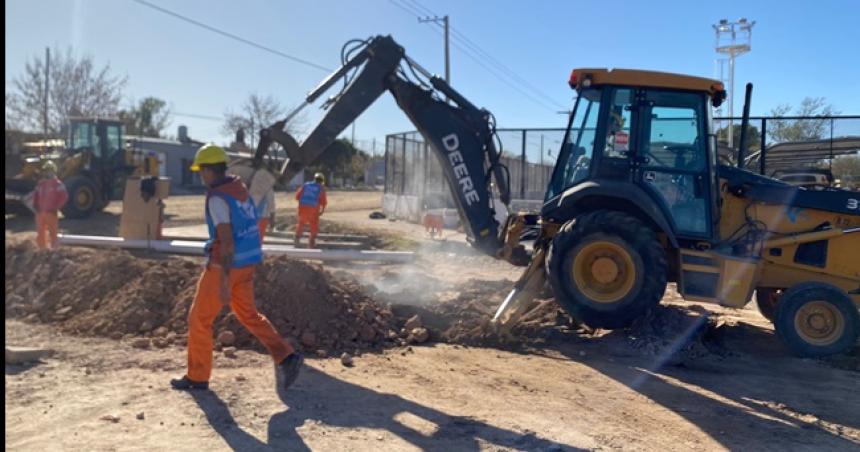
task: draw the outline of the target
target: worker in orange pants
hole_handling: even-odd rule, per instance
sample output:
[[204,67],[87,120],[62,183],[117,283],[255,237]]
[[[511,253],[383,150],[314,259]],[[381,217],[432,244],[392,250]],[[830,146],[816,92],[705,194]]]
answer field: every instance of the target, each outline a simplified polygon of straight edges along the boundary
[[276,379],[279,390],[285,390],[296,380],[304,358],[284,339],[277,332],[273,326],[255,307],[253,291],[253,275],[256,267],[262,260],[262,249],[257,223],[257,210],[245,185],[236,176],[226,176],[227,156],[222,147],[207,143],[198,150],[191,169],[200,172],[201,178],[208,188],[205,213],[210,238],[205,247],[208,258],[206,267],[199,281],[188,319],[188,371],[183,377],[171,380],[171,386],[177,390],[207,389],[212,367],[213,340],[212,333],[213,322],[224,307],[229,305],[242,325],[263,343],[276,363]]
[[263,243],[266,232],[274,230],[275,220],[275,209],[274,188],[272,186],[261,201],[257,205],[258,215],[258,226],[261,244]]
[[327,199],[325,190],[323,185],[325,181],[323,173],[316,173],[314,177],[314,181],[305,183],[296,193],[296,198],[299,202],[298,213],[294,242],[297,247],[303,234],[304,225],[308,225],[310,230],[309,241],[309,248],[315,248],[315,240],[319,230],[319,218],[324,212],[327,205]]
[[68,194],[64,184],[59,179],[56,174],[57,168],[53,162],[47,161],[43,166],[39,181],[33,195],[33,208],[36,212],[37,240],[38,249],[48,249],[50,240],[50,247],[55,249],[58,245],[58,211],[64,206],[68,199]]

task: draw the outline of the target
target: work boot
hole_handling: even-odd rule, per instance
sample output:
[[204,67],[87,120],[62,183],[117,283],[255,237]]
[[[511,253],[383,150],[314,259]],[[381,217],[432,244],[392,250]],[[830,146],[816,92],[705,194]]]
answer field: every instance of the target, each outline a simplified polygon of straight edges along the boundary
[[279,386],[278,390],[286,390],[294,383],[299,374],[304,358],[300,353],[294,352],[288,356],[280,363],[276,367],[277,373],[276,377]]
[[183,378],[173,379],[170,382],[173,389],[180,390],[193,390],[200,389],[204,390],[208,389],[208,382],[199,382],[191,380],[186,376],[181,377]]

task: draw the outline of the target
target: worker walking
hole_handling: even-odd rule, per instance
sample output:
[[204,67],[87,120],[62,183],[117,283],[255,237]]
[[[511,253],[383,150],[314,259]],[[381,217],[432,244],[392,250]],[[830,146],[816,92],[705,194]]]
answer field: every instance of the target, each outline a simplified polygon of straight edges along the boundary
[[43,166],[39,181],[33,195],[33,207],[36,212],[37,244],[39,249],[47,249],[50,240],[50,247],[55,249],[58,245],[58,211],[64,206],[68,199],[68,194],[65,186],[56,175],[57,171],[56,163],[48,160]]
[[277,332],[271,323],[256,309],[253,293],[253,277],[256,265],[262,261],[262,252],[257,220],[257,210],[247,188],[236,176],[226,176],[227,156],[223,149],[213,144],[206,144],[197,151],[191,170],[199,172],[203,181],[208,188],[205,211],[210,238],[206,245],[208,261],[198,284],[197,289],[188,317],[188,369],[185,376],[170,381],[174,389],[207,389],[212,367],[213,335],[212,330],[213,322],[224,306],[229,305],[239,321],[263,344],[274,359],[278,389],[286,389],[293,383],[298,375],[303,359]]
[[323,173],[316,173],[313,181],[305,183],[296,194],[296,198],[299,202],[298,213],[298,217],[295,234],[294,243],[298,247],[303,231],[304,225],[309,225],[310,232],[309,239],[309,248],[315,248],[315,241],[319,228],[319,218],[324,212],[327,205],[327,199],[324,185],[325,179]]

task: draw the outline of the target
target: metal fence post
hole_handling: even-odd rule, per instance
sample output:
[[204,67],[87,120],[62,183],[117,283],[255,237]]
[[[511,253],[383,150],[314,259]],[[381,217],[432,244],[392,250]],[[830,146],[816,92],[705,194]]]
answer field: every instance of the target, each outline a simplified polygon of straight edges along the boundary
[[760,137],[760,153],[759,157],[760,161],[760,174],[765,176],[766,170],[766,161],[765,163],[766,156],[766,152],[767,120],[766,118],[762,118]]
[[520,195],[521,199],[525,199],[526,175],[526,155],[527,131],[523,128],[522,135],[521,160],[521,178]]

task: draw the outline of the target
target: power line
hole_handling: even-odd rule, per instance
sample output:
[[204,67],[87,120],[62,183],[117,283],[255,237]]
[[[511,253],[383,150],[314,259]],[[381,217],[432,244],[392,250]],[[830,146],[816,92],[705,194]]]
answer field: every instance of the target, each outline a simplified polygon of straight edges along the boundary
[[187,117],[215,121],[224,121],[224,118],[217,117],[205,115],[190,113],[170,112],[171,115],[181,117]]
[[[467,46],[477,54],[499,69],[502,73],[530,90],[536,95],[553,104],[560,108],[564,108],[557,100],[547,95],[528,81],[521,77],[515,72],[461,32],[451,25],[452,33]],[[417,0],[402,0],[413,5],[416,9],[420,9],[429,14],[436,15],[433,11],[423,5]]]
[[131,0],[135,2],[176,18],[221,35],[287,59],[308,66],[327,72],[332,72],[333,70],[324,66],[290,55],[223,30],[203,23],[196,20],[151,3],[145,0]]
[[[452,44],[473,61],[487,70],[492,75],[505,84],[514,89],[530,100],[544,108],[553,111],[557,111],[557,108],[552,106],[528,93],[514,83],[508,80],[508,78],[514,79],[509,75],[505,77],[501,69],[494,69],[483,62],[476,50],[462,46],[456,41],[452,41]],[[419,18],[426,12],[436,14],[427,8],[412,0],[400,0],[404,2],[412,1],[412,3],[405,3],[406,6],[399,4],[393,0],[388,1],[404,11]],[[432,28],[436,33],[441,35],[441,32],[436,28]],[[413,3],[419,5],[413,7]],[[418,9],[419,6],[424,10]],[[542,96],[547,98],[549,96]]]

